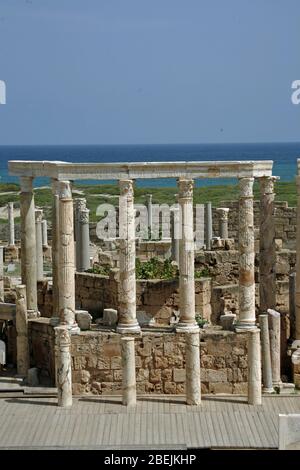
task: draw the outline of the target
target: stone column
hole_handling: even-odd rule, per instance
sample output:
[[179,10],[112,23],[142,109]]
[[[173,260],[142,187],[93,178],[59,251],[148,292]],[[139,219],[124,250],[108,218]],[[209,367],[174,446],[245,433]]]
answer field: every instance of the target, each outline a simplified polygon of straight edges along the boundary
[[58,278],[59,266],[59,251],[58,247],[59,233],[59,183],[56,179],[52,179],[52,193],[53,197],[52,212],[52,273],[52,280],[53,288],[52,286],[53,298],[53,312],[52,317],[50,321],[53,326],[59,324],[59,282]]
[[13,202],[9,202],[8,205],[8,218],[9,234],[8,245],[10,246],[14,246],[15,244],[15,234],[14,215],[14,204]]
[[272,309],[268,309],[269,318],[270,340],[271,359],[272,367],[272,374],[273,386],[280,386],[282,382],[281,381],[281,359],[280,344],[281,320],[280,313]]
[[16,340],[17,344],[17,373],[22,376],[27,377],[28,371],[30,367],[29,351],[28,332],[27,300],[26,299],[26,285],[17,285],[16,288],[16,330],[17,336]]
[[187,332],[186,335],[186,397],[188,405],[199,405],[201,402],[201,393],[200,370],[200,351],[199,336],[199,332]]
[[254,231],[253,208],[253,186],[254,178],[240,178],[239,220],[239,318],[236,327],[239,329],[244,329],[255,328],[255,280],[254,263],[255,259],[254,246]]
[[75,321],[75,275],[74,252],[74,231],[73,208],[73,203],[70,183],[67,181],[61,181],[59,184],[59,227],[58,250],[58,259],[59,307],[60,324],[65,325],[75,333],[79,330]]
[[219,235],[221,239],[228,239],[228,222],[229,208],[218,208],[216,209],[219,215]]
[[261,334],[262,361],[263,390],[264,393],[273,393],[274,391],[272,380],[272,367],[271,363],[270,342],[269,337],[268,314],[260,314],[259,317],[259,322]]
[[178,331],[183,330],[198,330],[198,326],[195,320],[195,291],[194,268],[194,244],[193,221],[193,180],[183,179],[178,179],[179,191],[179,195],[178,200],[181,213],[181,238],[179,244],[179,299],[180,318],[176,328]]
[[132,406],[136,405],[136,381],[135,358],[135,348],[134,337],[130,336],[121,337],[122,364],[122,397],[123,405]]
[[275,236],[274,205],[274,200],[275,196],[274,189],[274,183],[277,178],[275,177],[259,177],[260,189],[260,238],[259,265],[260,281],[259,285],[260,307],[260,313],[266,313],[268,308],[274,309],[276,306],[276,259]]
[[42,223],[43,211],[36,208],[35,212],[36,234],[36,249],[37,271],[37,281],[40,281],[44,279],[43,266],[43,253],[42,232]]
[[0,302],[4,302],[5,301],[4,298],[4,248],[2,247],[0,247]]
[[133,180],[119,180],[120,191],[119,204],[119,227],[120,249],[120,254],[119,258],[120,268],[119,277],[120,275],[119,292],[119,315],[117,328],[117,332],[121,333],[132,332],[140,332],[140,327],[137,321],[136,314],[136,286],[135,263],[135,214],[134,207],[133,184]]
[[37,300],[37,277],[36,254],[36,242],[35,219],[35,210],[33,188],[33,178],[29,177],[20,177],[21,190],[20,197],[21,221],[21,262],[22,284],[26,285],[27,308],[29,318],[36,317],[38,316]]
[[258,328],[248,330],[248,396],[248,403],[252,405],[262,405],[262,394],[261,371],[261,357],[260,336],[260,332]]
[[76,251],[76,270],[80,272],[80,268],[82,265],[82,248],[81,229],[81,225],[80,221],[81,217],[81,212],[86,210],[86,199],[82,198],[76,198],[75,201],[75,206],[74,217],[75,223],[74,225],[75,229]]
[[47,220],[45,219],[43,220],[42,221],[42,244],[44,248],[48,247],[48,237],[47,224]]
[[147,194],[146,199],[147,197],[147,202],[148,220],[148,229],[150,233],[150,240],[152,237],[152,224],[153,226],[152,219],[152,194]]
[[289,307],[290,327],[290,338],[295,339],[296,334],[295,321],[295,302],[296,282],[296,273],[294,272],[289,275]]
[[171,256],[172,260],[177,262],[179,265],[179,252],[180,230],[180,211],[179,207],[173,207],[170,209],[171,223]]
[[295,339],[300,341],[300,176],[296,176],[297,192],[297,218],[296,241],[296,284],[295,305]]
[[71,343],[70,334],[68,330],[65,326],[59,326],[55,328],[55,334],[57,350],[57,355],[56,359],[57,363],[57,369],[56,367],[57,376],[56,380],[58,391],[58,406],[65,407],[72,407],[72,379],[71,356],[70,349]]
[[209,250],[211,249],[211,240],[213,236],[212,223],[212,207],[211,202],[207,202],[209,203],[205,203],[205,237],[206,249]]
[[[77,264],[76,262],[77,271],[82,272],[87,271],[90,267],[90,258],[89,253],[90,245],[89,222],[89,209],[83,209],[78,213],[79,221],[78,219],[79,227],[79,237],[80,243],[79,241],[80,256]],[[77,243],[76,245],[76,253],[77,251]]]

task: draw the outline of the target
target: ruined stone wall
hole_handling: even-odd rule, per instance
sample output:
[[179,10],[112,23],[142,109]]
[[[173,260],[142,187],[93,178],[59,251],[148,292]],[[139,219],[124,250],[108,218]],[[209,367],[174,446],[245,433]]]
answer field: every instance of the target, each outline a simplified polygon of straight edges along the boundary
[[[120,336],[113,332],[87,331],[77,335],[72,335],[71,340],[73,394],[121,394],[122,382]],[[138,337],[135,342],[136,352],[137,390],[139,394],[185,394],[185,334],[143,332],[142,337]],[[201,350],[200,354],[201,362],[201,383],[202,393],[247,393],[247,340],[246,335],[218,330],[201,330]],[[40,377],[49,375],[54,383],[54,377],[53,328],[49,326],[49,319],[41,319],[30,320],[31,359],[33,364],[40,369]]]
[[[283,201],[277,201],[275,204],[275,238],[283,241],[283,248],[294,249],[296,248],[296,207],[289,207],[287,202]],[[228,231],[229,238],[238,239],[238,209],[239,205],[238,201],[223,201],[217,206],[222,207],[229,207]],[[255,238],[258,242],[259,238],[260,210],[259,211],[260,203],[257,199],[254,202],[254,216]],[[219,222],[218,215],[215,208],[213,208],[213,236],[219,236]],[[258,243],[256,243],[256,252],[258,249]]]

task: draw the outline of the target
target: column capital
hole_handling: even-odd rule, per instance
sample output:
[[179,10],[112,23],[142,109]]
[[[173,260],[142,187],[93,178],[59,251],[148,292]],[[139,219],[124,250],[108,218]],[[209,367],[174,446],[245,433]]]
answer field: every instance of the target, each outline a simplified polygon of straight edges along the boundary
[[79,215],[79,223],[84,224],[88,224],[89,222],[89,216],[90,210],[88,209],[81,209]]
[[42,223],[43,214],[43,210],[39,209],[35,209],[35,217],[36,223]]
[[253,190],[254,178],[252,177],[242,177],[244,178],[239,178],[239,184],[240,194],[240,198],[253,198]]
[[22,176],[20,179],[21,192],[24,193],[32,193],[33,191],[33,177]]
[[259,177],[258,179],[259,181],[261,194],[273,194],[274,192],[274,183],[280,179],[280,177],[276,176],[271,176],[269,177],[265,176],[263,177]]
[[188,179],[180,178],[176,181],[178,182],[179,193],[178,197],[180,198],[178,199],[187,198],[192,198],[193,196],[193,192],[194,182],[192,179]]
[[57,194],[58,194],[60,199],[72,199],[72,194],[71,185],[70,181],[58,181],[57,184]]
[[79,212],[83,210],[86,210],[86,199],[84,198],[75,198],[74,201],[75,206],[75,210]]
[[123,180],[119,180],[119,182],[120,194],[123,196],[133,197],[134,190],[133,189],[133,180],[129,179],[121,179]]
[[227,208],[216,208],[216,210],[218,213],[221,220],[227,221],[228,220],[229,210],[231,209]]

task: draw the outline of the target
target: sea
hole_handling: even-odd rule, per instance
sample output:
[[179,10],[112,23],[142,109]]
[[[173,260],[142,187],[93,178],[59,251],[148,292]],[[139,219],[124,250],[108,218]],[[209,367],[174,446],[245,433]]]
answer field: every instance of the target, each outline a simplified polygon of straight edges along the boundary
[[[74,162],[75,163],[100,162],[151,162],[174,161],[205,161],[274,160],[273,174],[280,177],[280,181],[294,181],[297,165],[297,158],[300,158],[300,142],[296,143],[225,144],[184,144],[130,145],[64,145],[58,146],[54,145],[42,146],[0,146],[0,183],[18,182],[18,178],[9,175],[7,161],[12,160],[40,160]],[[159,179],[155,180],[139,180],[135,183],[139,186],[156,187],[166,187],[176,185],[175,179]],[[233,184],[236,180],[226,179],[202,179],[196,181],[196,186],[204,186],[224,184]],[[49,185],[49,178],[36,178],[35,186]],[[82,181],[82,183],[99,184],[96,180]]]

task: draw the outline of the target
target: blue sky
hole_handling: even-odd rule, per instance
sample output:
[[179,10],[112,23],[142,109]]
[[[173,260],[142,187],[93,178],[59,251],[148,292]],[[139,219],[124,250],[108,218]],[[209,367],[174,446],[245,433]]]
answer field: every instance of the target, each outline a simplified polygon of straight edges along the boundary
[[7,88],[7,105],[0,105],[0,144],[80,144],[250,142],[300,141],[300,107],[291,103],[291,82],[300,78],[300,0],[34,0],[0,0],[0,79],[5,80]]

